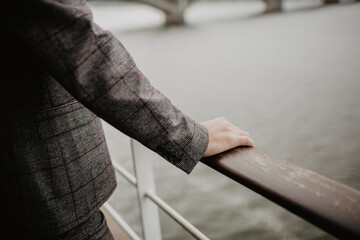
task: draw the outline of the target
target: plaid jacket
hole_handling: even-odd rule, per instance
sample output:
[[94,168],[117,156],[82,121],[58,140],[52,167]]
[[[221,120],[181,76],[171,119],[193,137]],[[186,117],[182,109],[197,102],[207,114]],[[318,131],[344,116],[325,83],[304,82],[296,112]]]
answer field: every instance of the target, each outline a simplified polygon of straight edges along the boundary
[[166,97],[153,87],[136,66],[132,58],[119,41],[109,32],[103,30],[92,21],[91,11],[83,0],[26,0],[22,1],[7,1],[6,6],[1,21],[2,29],[2,58],[6,60],[2,65],[2,76],[9,76],[0,81],[0,161],[1,186],[3,205],[11,209],[8,222],[12,224],[11,219],[16,221],[15,225],[27,234],[39,238],[62,234],[76,227],[94,214],[109,197],[116,186],[114,171],[111,164],[99,117],[103,119],[124,133],[142,143],[187,173],[191,171],[203,154],[208,144],[208,137],[206,129],[179,111]]

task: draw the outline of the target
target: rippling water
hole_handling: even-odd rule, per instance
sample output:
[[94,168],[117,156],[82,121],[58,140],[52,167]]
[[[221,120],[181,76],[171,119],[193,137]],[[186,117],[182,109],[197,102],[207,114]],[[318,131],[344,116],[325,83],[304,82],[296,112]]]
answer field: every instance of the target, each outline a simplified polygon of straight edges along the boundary
[[[345,4],[321,8],[321,2],[300,0],[296,2],[285,2],[285,11],[280,14],[262,15],[262,2],[219,1],[212,3],[201,2],[193,5],[188,11],[186,17],[188,25],[184,27],[162,28],[163,16],[161,12],[145,5],[113,2],[109,3],[91,2],[95,20],[103,27],[112,31],[132,54],[139,67],[157,88],[171,98],[172,102],[188,115],[199,121],[224,116],[250,133],[260,149],[358,189],[360,189],[360,37],[360,4]],[[253,192],[217,173],[200,163],[189,176],[162,160],[155,160],[154,164],[158,194],[192,223],[212,239],[333,239],[329,235]],[[140,223],[135,190],[119,177],[118,188],[110,201],[120,213],[139,233]],[[128,138],[104,123],[108,143],[112,157],[123,164],[128,170],[132,171],[131,155]],[[161,222],[164,239],[191,239],[191,237],[161,212]]]

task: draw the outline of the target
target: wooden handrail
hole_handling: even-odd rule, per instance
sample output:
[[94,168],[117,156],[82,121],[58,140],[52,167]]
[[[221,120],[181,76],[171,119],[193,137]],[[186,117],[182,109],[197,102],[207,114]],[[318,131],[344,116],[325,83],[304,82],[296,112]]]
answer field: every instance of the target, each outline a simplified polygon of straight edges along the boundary
[[360,192],[343,184],[337,182],[320,175],[312,171],[301,168],[289,162],[274,157],[255,148],[239,147],[221,154],[200,160],[205,164],[258,193],[334,236],[341,239],[360,239]]

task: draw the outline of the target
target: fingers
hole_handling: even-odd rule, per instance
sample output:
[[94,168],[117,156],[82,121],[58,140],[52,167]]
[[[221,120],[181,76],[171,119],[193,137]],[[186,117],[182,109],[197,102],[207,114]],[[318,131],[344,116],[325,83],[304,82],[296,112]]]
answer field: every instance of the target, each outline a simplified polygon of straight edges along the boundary
[[226,140],[231,147],[232,148],[239,146],[248,146],[255,147],[255,142],[254,140],[250,138],[249,134],[247,134],[232,132],[234,133],[228,134],[228,139]]
[[250,146],[255,147],[255,141],[250,138],[250,134],[249,133],[234,125],[230,122],[224,118],[220,118],[224,126],[224,130],[225,130],[224,134],[228,134],[230,137],[229,141],[233,143],[230,145],[234,145],[234,147],[239,146]]
[[245,136],[241,136],[240,138],[239,136],[238,142],[238,146],[248,146],[255,147],[255,144],[254,140],[253,140],[249,137]]
[[239,146],[250,146],[255,147],[255,142],[250,137],[249,133],[234,125],[223,117],[200,123],[208,129],[209,137],[209,143],[208,148],[205,152],[204,156],[210,156],[230,149]]

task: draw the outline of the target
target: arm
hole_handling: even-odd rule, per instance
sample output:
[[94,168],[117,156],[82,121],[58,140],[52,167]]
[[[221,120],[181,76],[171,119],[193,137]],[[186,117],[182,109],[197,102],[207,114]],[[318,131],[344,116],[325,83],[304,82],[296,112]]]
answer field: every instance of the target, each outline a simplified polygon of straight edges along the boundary
[[11,12],[6,26],[9,32],[33,50],[40,62],[53,77],[70,93],[83,104],[97,115],[127,135],[137,140],[166,159],[170,162],[184,171],[189,173],[204,154],[208,144],[208,134],[206,128],[192,120],[177,109],[166,97],[153,87],[137,67],[129,54],[119,41],[109,32],[103,30],[93,22],[91,12],[85,1],[79,0],[24,0],[20,8],[19,1],[8,3],[7,11]]
[[19,2],[10,1],[8,11],[12,13],[6,26],[8,31],[31,48],[53,77],[59,82],[78,100],[100,117],[127,135],[137,140],[189,174],[201,157],[215,154],[239,145],[252,145],[252,141],[245,133],[223,119],[218,119],[198,124],[178,110],[168,99],[152,86],[143,74],[139,71],[130,55],[118,40],[109,32],[103,30],[92,21],[92,14],[85,1],[79,0],[64,0],[60,1],[49,0],[20,1],[23,5],[19,8]]

